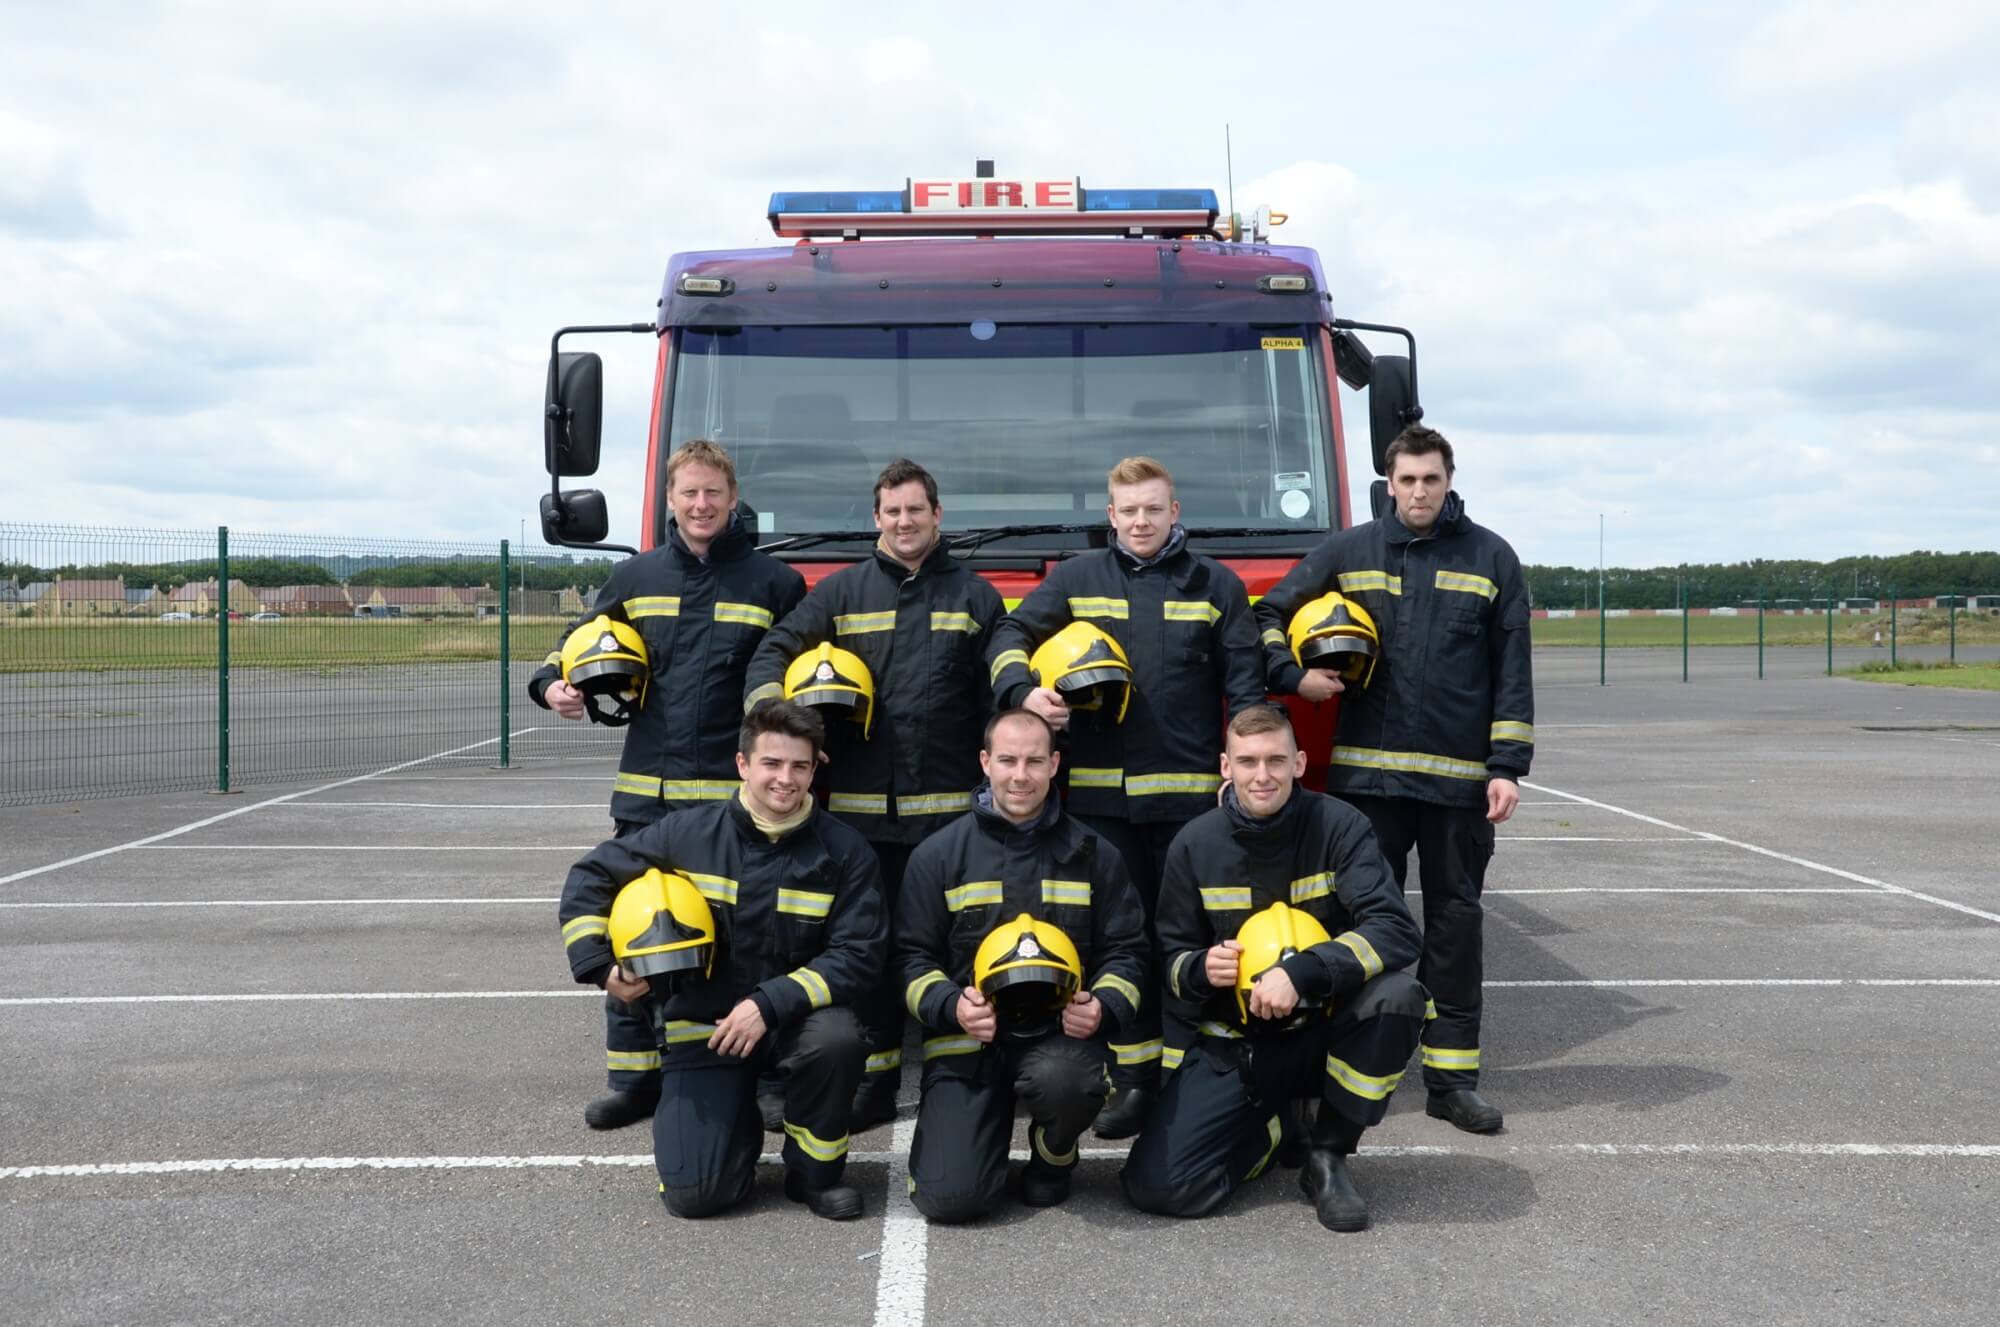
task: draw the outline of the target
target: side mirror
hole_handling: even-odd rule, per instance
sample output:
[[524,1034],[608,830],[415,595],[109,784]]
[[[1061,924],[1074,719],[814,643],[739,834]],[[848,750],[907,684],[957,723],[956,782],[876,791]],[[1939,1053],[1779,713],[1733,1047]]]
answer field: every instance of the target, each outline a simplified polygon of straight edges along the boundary
[[601,358],[593,352],[559,352],[551,358],[545,400],[545,468],[553,477],[594,475],[599,463],[603,387]]
[[1404,356],[1376,355],[1370,367],[1369,404],[1370,435],[1373,466],[1377,475],[1386,474],[1386,451],[1389,445],[1404,428],[1421,420],[1423,412],[1416,398],[1411,360]]
[[544,542],[553,545],[597,544],[603,541],[609,528],[607,507],[602,492],[587,489],[542,495],[540,502],[540,516]]
[[1371,380],[1374,356],[1365,343],[1352,333],[1343,329],[1333,331],[1333,347],[1336,372],[1341,381],[1357,391],[1368,388]]

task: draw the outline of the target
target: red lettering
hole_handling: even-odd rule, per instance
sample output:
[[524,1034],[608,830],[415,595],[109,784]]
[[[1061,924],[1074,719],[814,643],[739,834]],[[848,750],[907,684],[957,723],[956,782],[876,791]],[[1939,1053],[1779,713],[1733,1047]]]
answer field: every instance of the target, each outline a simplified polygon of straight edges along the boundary
[[983,207],[994,208],[1024,206],[1023,193],[1023,185],[1017,182],[988,181],[985,186]]
[[959,181],[957,188],[957,206],[962,209],[973,207],[972,195],[973,187],[972,181]]
[[1075,182],[1071,180],[1055,180],[1051,181],[1037,181],[1034,186],[1034,206],[1038,208],[1074,210],[1077,205]]
[[925,210],[948,199],[951,192],[951,184],[947,181],[918,181],[912,183],[912,211]]

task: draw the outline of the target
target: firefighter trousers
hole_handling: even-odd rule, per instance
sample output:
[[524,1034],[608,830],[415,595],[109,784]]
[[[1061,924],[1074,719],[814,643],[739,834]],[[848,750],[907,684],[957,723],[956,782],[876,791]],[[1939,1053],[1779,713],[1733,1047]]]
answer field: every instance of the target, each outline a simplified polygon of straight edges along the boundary
[[1145,1212],[1184,1217],[1206,1216],[1268,1167],[1299,1115],[1292,1103],[1316,1098],[1320,1104],[1311,1143],[1351,1153],[1364,1129],[1380,1122],[1423,1028],[1427,997],[1422,985],[1406,971],[1373,977],[1326,1018],[1296,1031],[1252,1040],[1202,1036],[1166,1080],[1160,1101],[1130,1151],[1120,1181],[1130,1202]]
[[909,1162],[911,1203],[928,1219],[949,1224],[974,1220],[996,1209],[1005,1198],[1009,1149],[1017,1100],[1029,1115],[1029,1147],[1047,1166],[1068,1167],[1078,1163],[1077,1141],[1096,1118],[1109,1093],[1109,1050],[1101,1039],[1079,1040],[1057,1033],[1030,1043],[979,1043],[965,1036],[934,1037],[927,1041],[922,1093]]
[[[894,978],[894,965],[889,965],[876,989],[855,1003],[868,1053],[862,1089],[872,1097],[879,1095],[893,1102],[900,1089],[907,1016],[901,984]],[[907,861],[916,845],[870,841],[880,866],[885,914],[893,918]]]
[[783,1081],[786,1101],[782,1163],[810,1188],[825,1188],[842,1180],[849,1146],[848,1119],[864,1056],[860,1030],[851,1009],[830,1006],[812,1012],[798,1024],[767,1034],[749,1058],[724,1057],[705,1046],[713,1024],[674,1022],[665,1023],[661,1098],[653,1118],[656,1163],[663,1200],[673,1215],[689,1218],[709,1217],[744,1201],[751,1194],[764,1133],[754,1094],[759,1073],[774,1070]]
[[1482,809],[1444,806],[1410,799],[1355,796],[1344,798],[1368,816],[1399,887],[1405,884],[1410,850],[1416,848],[1422,899],[1423,949],[1417,976],[1433,998],[1435,1014],[1425,1028],[1422,1043],[1423,1081],[1432,1093],[1476,1088],[1479,1082],[1483,970],[1483,883],[1494,848],[1495,831]]
[[1148,977],[1136,1026],[1118,1029],[1117,1040],[1109,1046],[1115,1060],[1111,1071],[1114,1087],[1121,1091],[1133,1087],[1156,1089],[1160,1082],[1164,1049],[1170,1045],[1179,1053],[1194,1042],[1193,1030],[1177,1018],[1163,1017],[1164,997],[1161,959],[1155,938],[1154,919],[1161,878],[1169,846],[1182,823],[1138,823],[1110,817],[1082,816],[1077,818],[1119,851],[1144,907],[1148,945]]
[[[658,1036],[650,1006],[645,1001],[629,1004],[607,994],[604,1001],[606,1061],[608,1087],[614,1092],[631,1092],[647,1096],[656,1095],[659,1089],[661,1060]],[[619,820],[614,823],[614,838],[627,838],[645,827],[645,822]]]

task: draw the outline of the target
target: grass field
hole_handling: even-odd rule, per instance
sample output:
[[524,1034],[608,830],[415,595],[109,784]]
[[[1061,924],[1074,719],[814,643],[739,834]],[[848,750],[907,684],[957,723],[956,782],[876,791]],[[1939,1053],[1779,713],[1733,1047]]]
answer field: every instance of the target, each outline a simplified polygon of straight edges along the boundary
[[[1610,617],[1604,624],[1608,646],[1677,648],[1682,644],[1683,620],[1677,617]],[[1685,619],[1690,646],[1753,646],[1758,640],[1758,620],[1753,614],[1734,617],[1697,616]],[[1822,645],[1826,639],[1826,619],[1822,616],[1767,615],[1764,619],[1764,642],[1774,646]],[[1532,638],[1537,646],[1598,646],[1600,625],[1596,618],[1535,619]],[[1894,630],[1899,644],[1943,644],[1949,640],[1952,628],[1947,610],[1907,610],[1898,614]],[[1872,645],[1877,629],[1886,643],[1892,631],[1887,614],[1867,616],[1836,616],[1832,625],[1835,645]],[[2000,616],[1960,610],[1956,624],[1957,638],[1960,643],[2000,643]]]
[[1903,685],[2000,691],[2000,665],[1935,665],[1889,669],[1867,669],[1845,670],[1842,675],[1867,681]]
[[[273,623],[232,622],[228,634],[232,667],[332,668],[371,665],[498,660],[498,621],[416,621],[299,618]],[[213,668],[217,655],[217,625],[212,621],[164,622],[148,619],[121,619],[97,623],[42,623],[0,620],[0,673],[148,668]],[[553,648],[566,622],[556,619],[538,618],[510,623],[510,652],[516,661],[539,661]]]

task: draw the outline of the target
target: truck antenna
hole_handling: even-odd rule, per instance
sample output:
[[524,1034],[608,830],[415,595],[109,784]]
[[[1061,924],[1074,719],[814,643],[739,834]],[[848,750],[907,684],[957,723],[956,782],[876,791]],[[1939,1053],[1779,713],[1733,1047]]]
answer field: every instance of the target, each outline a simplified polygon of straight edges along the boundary
[[1225,122],[1225,150],[1230,212],[1230,237],[1232,241],[1240,240],[1239,221],[1234,202],[1233,185],[1233,153],[1229,124]]

